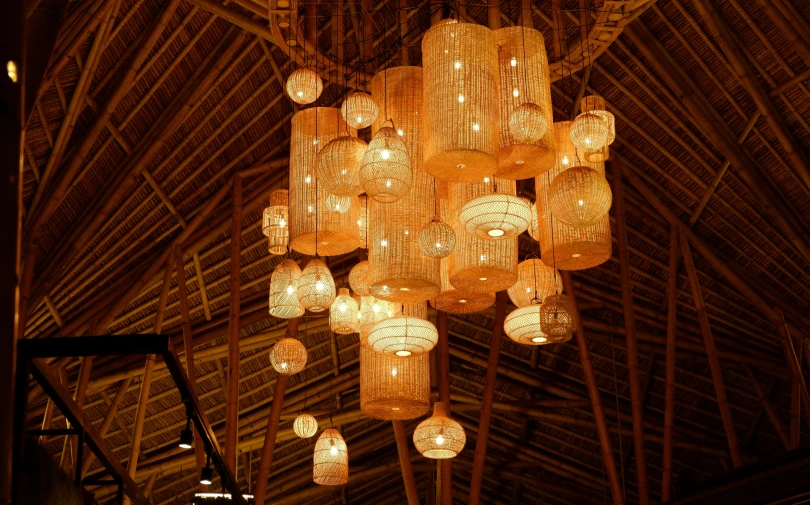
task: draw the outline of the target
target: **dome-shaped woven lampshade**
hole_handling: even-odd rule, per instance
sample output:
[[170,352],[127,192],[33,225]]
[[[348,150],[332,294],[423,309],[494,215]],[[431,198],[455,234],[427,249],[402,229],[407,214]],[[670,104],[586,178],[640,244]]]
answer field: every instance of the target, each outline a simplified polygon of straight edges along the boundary
[[283,338],[277,342],[270,350],[270,360],[273,367],[279,374],[286,375],[293,375],[303,370],[307,362],[307,352],[306,348],[299,340],[292,338]]
[[545,265],[540,259],[530,258],[520,263],[517,270],[518,278],[514,285],[507,290],[509,297],[516,307],[526,307],[532,305],[535,299],[540,302],[549,296],[562,291],[562,284],[561,275],[552,268]]
[[395,129],[391,126],[386,126],[379,129],[374,135],[365,152],[359,171],[359,177],[363,189],[370,197],[379,202],[390,203],[398,200],[407,194],[410,189],[412,182],[411,162],[405,144]]
[[282,255],[286,253],[288,248],[289,240],[288,209],[288,191],[284,189],[272,191],[270,199],[270,206],[264,209],[262,230],[264,235],[268,237],[268,252],[274,255]]
[[437,218],[434,218],[426,225],[421,229],[419,237],[419,246],[423,254],[433,258],[442,258],[446,257],[453,251],[456,241],[455,235],[451,226]]
[[304,439],[312,437],[317,433],[318,423],[314,416],[304,413],[296,417],[293,424],[294,431],[297,436]]
[[429,352],[438,342],[438,332],[435,326],[424,318],[427,316],[426,302],[415,304],[408,304],[416,310],[406,309],[404,313],[385,319],[375,324],[369,333],[367,341],[369,346],[376,352],[403,357]]
[[572,302],[568,296],[563,294],[555,294],[544,298],[540,312],[540,323],[542,332],[546,334],[550,339],[559,339],[571,334],[573,332],[575,323],[574,316],[574,307]]
[[424,99],[424,168],[431,175],[440,179],[456,182],[469,182],[494,174],[498,166],[498,133],[499,103],[496,99],[498,91],[498,50],[493,31],[482,25],[446,20],[431,27],[422,38],[422,58],[424,73],[423,95]]
[[441,280],[442,292],[429,302],[435,309],[454,314],[466,314],[479,312],[490,308],[495,302],[495,297],[494,293],[486,293],[464,292],[455,288],[450,284],[448,275],[447,260],[443,258],[441,270],[442,274]]
[[591,151],[585,152],[585,158],[588,162],[597,163],[606,161],[609,157],[609,146],[614,142],[616,134],[615,125],[615,119],[614,115],[606,110],[606,103],[603,97],[596,95],[585,96],[581,101],[580,112],[591,112],[600,116],[608,124],[608,136],[605,144],[599,151]]
[[349,126],[359,129],[365,128],[372,125],[378,117],[379,110],[376,104],[370,95],[363,92],[357,91],[348,95],[341,107],[341,112],[345,120]]
[[331,140],[318,152],[317,161],[319,182],[329,193],[343,197],[355,196],[362,192],[359,171],[367,146],[365,142],[351,135],[342,135]]
[[375,352],[370,347],[360,346],[360,395],[361,411],[369,417],[385,420],[404,420],[417,418],[428,412],[430,405],[430,353],[403,358]]
[[349,334],[357,332],[359,328],[359,321],[358,317],[359,309],[358,303],[350,296],[348,288],[341,288],[338,295],[335,299],[330,308],[330,327],[332,331],[338,334]]
[[343,214],[350,210],[352,201],[351,197],[338,196],[333,194],[329,194],[325,201],[325,205],[326,209],[330,212]]
[[419,424],[414,432],[413,438],[415,447],[425,457],[433,459],[447,459],[456,457],[462,450],[466,442],[466,437],[463,427],[457,422],[450,418],[444,403],[435,402],[433,415]]
[[298,285],[297,291],[300,304],[305,308],[313,312],[321,312],[326,310],[330,307],[336,296],[334,280],[329,269],[325,263],[318,258],[312,258],[302,272]]
[[360,328],[359,326],[360,341],[362,345],[367,345],[367,339],[369,334],[376,323],[394,315],[393,308],[387,301],[374,298],[373,296],[362,296],[360,304]]
[[323,89],[323,84],[319,75],[314,71],[310,69],[298,69],[291,74],[288,79],[286,85],[287,94],[295,102],[301,104],[309,104],[318,99]]
[[531,219],[530,224],[528,230],[529,235],[535,240],[540,241],[540,226],[538,217],[536,201],[531,204]]
[[612,194],[610,186],[603,175],[590,167],[582,166],[575,166],[564,171],[554,178],[549,188],[549,207],[553,217],[571,226],[580,227],[589,226],[599,221],[609,211],[612,201]]
[[515,196],[516,187],[515,182],[503,179],[494,179],[494,183],[479,182],[470,184],[454,184],[451,190],[454,198],[454,202],[461,205],[458,215],[458,219],[463,225],[468,233],[485,240],[502,240],[515,237],[527,229],[531,220],[531,210],[527,201],[523,198]]
[[570,135],[571,141],[576,148],[584,152],[590,152],[599,151],[606,144],[610,129],[609,125],[602,116],[589,112],[585,112],[579,114],[571,127]]
[[313,480],[316,484],[328,486],[339,486],[347,483],[349,470],[347,445],[338,431],[330,428],[323,431],[315,445],[314,451]]
[[541,316],[542,308],[540,304],[536,304],[516,309],[507,316],[504,322],[504,331],[510,339],[520,344],[532,346],[556,343],[562,343],[571,339],[572,333],[570,332],[552,336],[546,334],[542,331],[541,324]]
[[349,285],[356,294],[362,296],[369,296],[368,285],[368,271],[369,265],[368,261],[361,261],[351,269],[349,276]]
[[278,264],[275,268],[271,276],[269,298],[269,314],[275,317],[286,319],[294,318],[303,315],[305,311],[304,307],[300,304],[297,291],[299,282],[302,272],[296,262],[290,259],[286,259]]
[[554,162],[554,135],[550,128],[553,116],[551,101],[549,72],[544,40],[541,32],[527,27],[515,26],[495,30],[498,47],[499,75],[499,139],[500,145],[498,170],[494,174],[499,177],[516,180],[534,177],[550,169]]
[[[347,126],[340,116],[339,110],[334,108],[315,107],[301,110],[293,116],[290,146],[290,185],[289,196],[290,244],[291,248],[303,254],[316,256],[316,224],[317,226],[317,254],[330,256],[339,255],[354,251],[360,242],[358,222],[359,218],[359,204],[356,196],[350,197],[351,203],[346,212],[331,212],[325,204],[330,193],[319,180],[316,161],[318,150],[340,134],[345,135]],[[355,129],[348,129],[351,135],[355,134]]]

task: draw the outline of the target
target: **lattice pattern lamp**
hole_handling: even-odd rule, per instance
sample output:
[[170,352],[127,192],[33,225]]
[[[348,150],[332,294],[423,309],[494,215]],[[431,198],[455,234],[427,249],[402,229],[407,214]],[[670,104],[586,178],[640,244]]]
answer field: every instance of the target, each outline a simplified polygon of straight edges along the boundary
[[313,312],[321,312],[327,310],[331,305],[335,298],[335,287],[334,280],[328,267],[320,258],[312,258],[303,271],[299,280],[297,292],[300,304],[305,308]]
[[466,314],[479,312],[487,309],[495,304],[495,295],[492,293],[486,293],[464,292],[454,288],[450,284],[448,277],[447,259],[442,260],[441,273],[442,271],[442,292],[429,302],[437,310],[441,310],[448,313],[459,314]]
[[358,317],[359,311],[358,303],[350,296],[348,288],[340,288],[339,293],[330,307],[330,327],[333,332],[339,334],[350,334],[358,331],[360,322]]
[[314,436],[318,428],[318,423],[316,418],[309,414],[303,413],[296,417],[293,424],[294,431],[297,436],[304,439]]
[[360,91],[356,91],[348,95],[341,107],[342,116],[349,126],[359,129],[365,128],[372,125],[378,117],[379,110],[375,102],[369,94]]
[[307,351],[305,346],[298,340],[294,338],[283,338],[277,342],[270,350],[270,360],[273,367],[279,374],[286,375],[293,375],[303,370],[307,362]]
[[501,240],[515,237],[527,229],[531,220],[531,211],[527,200],[516,196],[516,185],[514,181],[495,178],[488,178],[483,181],[464,184],[452,184],[450,189],[453,208],[458,209],[458,219],[464,226],[467,232],[479,238],[487,240]]
[[319,151],[317,156],[318,180],[329,193],[342,197],[356,196],[362,192],[360,181],[360,168],[367,146],[365,142],[351,135],[342,135],[331,140]]
[[600,116],[608,125],[608,134],[607,141],[603,147],[597,151],[585,153],[585,158],[588,162],[597,163],[606,161],[609,157],[609,147],[614,141],[616,136],[614,115],[606,110],[606,103],[603,97],[595,95],[583,97],[580,109],[583,112],[591,112]]
[[549,296],[561,292],[563,287],[560,274],[551,267],[546,266],[540,259],[531,258],[519,263],[517,271],[518,275],[517,281],[507,291],[510,298],[516,307],[525,307],[534,305],[534,299],[540,302]]
[[361,261],[354,266],[350,272],[349,277],[349,285],[356,294],[362,296],[369,296],[368,285],[368,273],[369,265],[368,261]]
[[303,315],[305,311],[304,307],[300,303],[298,297],[298,285],[302,272],[296,262],[290,259],[286,259],[278,264],[275,268],[271,276],[269,298],[269,314],[275,317],[286,319],[294,318]]
[[323,431],[316,443],[314,450],[313,480],[317,485],[336,486],[348,483],[348,474],[349,470],[348,461],[348,452],[346,443],[338,431],[334,429],[330,428]]
[[425,302],[409,304],[402,313],[375,323],[368,336],[367,343],[376,352],[403,357],[422,354],[430,351],[438,342],[438,333],[436,327],[426,319],[427,315],[427,307]]
[[361,411],[372,418],[386,420],[404,420],[417,418],[428,412],[430,405],[430,360],[429,353],[404,358],[378,353],[368,347],[360,346],[360,395]]
[[450,418],[444,403],[435,402],[433,415],[419,424],[414,432],[413,438],[415,447],[423,456],[433,459],[447,459],[456,457],[462,450],[466,442],[466,437],[463,427],[457,422]]
[[545,334],[554,339],[564,338],[573,332],[575,324],[573,303],[568,296],[561,294],[555,294],[545,298],[541,307],[540,316],[541,329]]
[[264,235],[268,237],[268,253],[275,255],[284,255],[287,251],[289,240],[288,213],[288,191],[284,189],[280,189],[272,192],[270,198],[270,206],[264,209],[263,216],[262,230]]
[[301,104],[309,104],[314,102],[320,95],[323,89],[323,84],[321,78],[314,70],[308,69],[298,69],[291,74],[288,79],[286,85],[287,94],[295,102]]
[[361,163],[359,174],[363,190],[372,198],[378,202],[387,203],[395,202],[407,194],[412,183],[412,175],[410,158],[405,144],[393,126],[384,126],[377,131],[368,146]]

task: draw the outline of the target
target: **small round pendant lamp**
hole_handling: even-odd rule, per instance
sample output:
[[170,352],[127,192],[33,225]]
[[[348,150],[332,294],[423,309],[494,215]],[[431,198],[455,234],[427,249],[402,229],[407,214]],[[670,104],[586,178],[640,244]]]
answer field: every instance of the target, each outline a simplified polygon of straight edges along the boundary
[[330,307],[336,296],[334,280],[328,267],[320,258],[312,258],[303,271],[299,280],[297,292],[300,304],[305,308],[313,312],[321,312],[326,310]]
[[359,321],[358,317],[359,309],[358,303],[350,296],[348,288],[340,288],[339,293],[330,307],[330,327],[333,332],[337,334],[349,334],[357,332],[359,328]]
[[546,133],[549,125],[541,107],[532,103],[523,103],[514,109],[509,116],[509,131],[517,142],[523,144],[533,144],[539,141]]
[[317,433],[318,425],[316,418],[309,414],[303,413],[296,417],[293,424],[293,428],[296,435],[300,438],[304,439],[312,437]]
[[300,303],[298,297],[298,286],[302,272],[297,263],[289,258],[277,264],[271,276],[269,298],[269,314],[275,317],[286,319],[294,318],[303,315],[305,311],[304,307]]
[[455,234],[451,226],[441,221],[438,217],[434,217],[420,232],[419,239],[419,246],[422,253],[433,258],[445,258],[452,252],[455,246],[456,240]]
[[574,307],[572,302],[568,296],[561,294],[555,294],[545,298],[541,306],[540,317],[541,328],[542,332],[553,339],[558,339],[569,335],[573,332],[575,323],[574,316]]
[[487,293],[465,292],[454,288],[450,283],[448,277],[447,259],[443,259],[441,263],[441,292],[435,298],[430,300],[431,306],[438,310],[454,314],[467,314],[479,312],[487,309],[494,305],[495,301],[495,297],[494,293]]
[[585,112],[578,115],[571,128],[570,135],[571,141],[576,148],[584,152],[593,152],[601,150],[606,143],[610,132],[609,124],[599,115],[592,112]]
[[283,338],[277,342],[270,350],[270,360],[273,367],[279,374],[286,375],[293,375],[303,370],[307,362],[307,351],[305,346],[298,340],[294,338]]
[[365,192],[376,201],[383,203],[395,202],[407,194],[412,184],[412,175],[410,159],[405,144],[395,128],[391,126],[384,126],[375,133],[364,154],[359,170],[359,179]]
[[379,110],[371,95],[364,92],[356,91],[347,96],[341,107],[341,112],[344,119],[352,128],[362,129],[370,126],[376,121]]
[[541,304],[535,304],[515,309],[506,318],[504,322],[504,331],[510,339],[520,344],[533,346],[551,343],[548,337],[541,329]]
[[414,419],[422,416],[430,410],[430,353],[403,358],[379,353],[366,346],[360,346],[360,403],[362,412],[372,418],[386,420],[401,420]]
[[456,457],[462,450],[466,442],[466,437],[463,427],[457,422],[450,418],[444,403],[435,402],[433,415],[419,424],[414,432],[413,438],[415,447],[424,456],[431,459],[447,459]]
[[323,431],[323,432],[316,442],[314,450],[313,480],[317,485],[334,486],[339,486],[347,483],[349,470],[348,461],[348,452],[346,443],[338,431],[331,428]]
[[606,103],[603,97],[596,95],[593,95],[582,98],[580,110],[583,112],[591,112],[600,116],[608,125],[608,136],[607,141],[603,147],[597,151],[585,153],[585,158],[588,162],[597,163],[606,161],[609,157],[609,146],[614,142],[616,134],[615,125],[615,119],[614,115],[606,110]]
[[297,103],[306,105],[314,102],[320,95],[323,89],[323,84],[319,75],[314,71],[310,69],[298,69],[291,74],[288,79],[286,85],[287,94],[291,99]]
[[329,193],[342,197],[356,196],[362,192],[359,170],[367,147],[365,142],[351,135],[342,135],[329,141],[318,153],[317,160],[319,182]]
[[368,271],[369,265],[368,261],[361,261],[352,268],[349,275],[349,284],[355,294],[362,296],[369,296],[368,285]]
[[417,355],[428,352],[438,343],[438,332],[435,326],[425,319],[427,315],[427,307],[425,302],[408,304],[406,308],[402,313],[375,323],[370,332],[367,341],[369,346],[375,351],[380,353],[402,357]]
[[515,306],[520,308],[534,305],[535,300],[541,302],[547,297],[562,291],[562,282],[560,274],[537,258],[530,258],[518,264],[517,274],[518,278],[514,285],[507,289],[509,297]]
[[609,211],[612,201],[612,194],[610,186],[603,175],[588,166],[574,166],[562,172],[553,179],[549,189],[549,207],[553,217],[568,225],[580,228],[595,224]]
[[329,194],[325,201],[325,206],[327,211],[335,213],[344,214],[350,209],[352,201],[351,197],[342,196],[338,196],[333,194]]

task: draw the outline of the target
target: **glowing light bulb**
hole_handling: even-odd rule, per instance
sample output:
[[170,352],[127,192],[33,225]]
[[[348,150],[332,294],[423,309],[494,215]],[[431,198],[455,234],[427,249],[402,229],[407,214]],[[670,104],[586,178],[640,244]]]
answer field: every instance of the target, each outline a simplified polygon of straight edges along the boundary
[[461,67],[461,62],[457,61],[456,61],[454,65],[455,70],[456,69],[460,69]]
[[512,93],[514,98],[519,96],[519,90],[516,88],[514,88]]
[[287,223],[285,219],[281,219],[279,223],[280,227],[285,227]]
[[472,128],[475,131],[479,131],[480,129],[480,125],[477,123],[473,123]]
[[460,299],[459,302],[460,303],[465,304],[463,303],[467,303],[467,300],[465,299]]
[[282,362],[281,364],[281,368],[285,370],[289,367],[288,366],[286,362]]
[[392,376],[396,377],[395,376],[397,375],[397,368],[395,367],[393,367],[391,371]]
[[324,285],[322,281],[318,280],[315,285],[315,287],[317,291],[321,291],[324,289]]
[[398,129],[397,132],[400,137],[404,136],[404,131],[402,129]]
[[587,145],[591,145],[591,139],[586,137],[585,142]]
[[478,281],[486,281],[489,279],[486,277],[482,277],[478,279],[480,280]]
[[440,248],[442,247],[441,244],[442,243],[437,242],[436,244],[436,248]]
[[496,237],[500,237],[504,235],[505,234],[504,230],[500,229],[492,229],[487,232],[489,236]]
[[390,151],[386,149],[385,149],[381,152],[381,156],[383,160],[388,160],[390,157]]
[[380,306],[375,302],[373,306],[373,312],[376,313],[380,311]]
[[313,212],[313,208],[312,205],[308,205],[308,213],[312,213]]
[[304,92],[299,90],[297,93],[296,93],[298,97],[303,97]]
[[357,223],[358,226],[362,226],[362,220],[358,220]]
[[330,453],[332,456],[336,456],[338,454],[338,450],[336,446],[333,445],[330,449]]
[[363,121],[363,120],[362,116],[357,116],[356,118],[356,122],[358,123],[362,123]]
[[517,63],[517,61],[515,57],[512,57],[510,61],[510,65],[513,67],[516,67]]
[[340,307],[339,305],[339,309],[341,312],[345,312],[347,309],[347,305],[345,303],[341,303]]
[[409,235],[409,231],[407,230],[405,230],[404,234],[407,235]]
[[531,291],[531,288],[527,287],[526,290],[527,293]]
[[480,255],[480,261],[482,261],[482,262],[486,260],[486,259],[485,255],[481,254],[483,255]]
[[442,434],[438,434],[435,440],[435,441],[437,445],[444,445],[442,444],[446,441],[445,440]]
[[463,94],[459,94],[458,99],[459,103],[464,103],[464,101],[465,99]]
[[567,156],[568,155],[564,155],[562,162],[564,165],[568,165],[569,164],[569,160]]
[[386,181],[386,187],[389,188],[391,187],[391,181],[390,179]]
[[387,240],[383,239],[384,240],[381,240],[380,244],[382,247],[386,247],[388,244]]
[[19,75],[16,63],[13,60],[8,61],[6,66],[7,74],[10,80],[14,83],[17,83]]
[[489,177],[485,177],[484,179],[484,183],[488,183],[490,182],[490,178]]
[[578,204],[579,206],[583,206],[584,205],[584,201],[582,200],[578,200]]
[[362,319],[362,314],[358,312],[357,316],[358,320]]
[[286,287],[286,291],[288,294],[292,294],[294,291],[294,289],[292,285],[288,285],[287,289]]
[[539,343],[545,342],[547,341],[546,337],[534,337],[533,339],[532,337],[532,342]]
[[305,181],[308,185],[311,181],[311,176],[309,175],[307,175]]

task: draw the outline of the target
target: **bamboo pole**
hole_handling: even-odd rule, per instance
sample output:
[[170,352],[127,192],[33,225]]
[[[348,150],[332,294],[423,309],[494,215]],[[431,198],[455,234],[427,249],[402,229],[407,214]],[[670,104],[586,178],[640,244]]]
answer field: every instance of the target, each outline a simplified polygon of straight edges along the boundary
[[749,379],[755,392],[759,398],[763,408],[767,415],[776,432],[787,451],[791,448],[791,443],[787,436],[783,426],[771,403],[762,388],[752,368],[746,367]]
[[[501,19],[500,0],[487,0],[487,5],[488,25],[491,30],[496,30],[501,28]],[[474,495],[474,487],[471,482],[471,492],[470,494],[471,500]]]
[[490,345],[490,349],[484,384],[481,412],[474,456],[474,460],[470,484],[469,505],[479,505],[481,498],[481,487],[485,464],[487,445],[489,434],[498,365],[506,306],[506,291],[501,291],[496,294],[496,312]]
[[[46,430],[50,428],[55,408],[55,405],[51,398],[48,398],[46,408],[41,425],[41,429]],[[57,377],[63,386],[66,380],[64,367],[57,368]],[[48,437],[42,434],[37,441],[41,444],[45,444],[48,440]]]
[[[86,397],[90,374],[92,369],[94,358],[91,356],[81,358],[81,367],[76,382],[76,387],[74,393],[74,400],[79,407],[83,407],[86,400]],[[70,467],[71,461],[69,455],[72,449],[75,454],[76,436],[65,437],[65,441],[61,455],[60,467],[66,470]],[[65,424],[69,427],[69,423]]]
[[[443,311],[437,311],[436,315],[439,338],[437,354],[438,354],[439,384],[439,401],[443,402],[448,408],[448,414],[451,410],[450,375],[449,371],[450,363],[449,336],[447,322],[447,313]],[[452,505],[452,459],[443,459],[438,462],[441,478],[437,483],[437,487],[441,505]]]
[[[104,438],[109,430],[116,415],[121,402],[122,402],[128,391],[129,386],[132,381],[132,377],[126,377],[119,385],[115,396],[108,406],[108,410],[98,430],[99,435]],[[81,471],[82,475],[86,474],[89,470],[94,458],[93,452],[89,452],[84,459]]]
[[407,498],[408,505],[419,505],[419,496],[414,477],[410,456],[410,452],[404,425],[403,421],[392,421],[398,452],[402,475]]
[[677,337],[676,327],[677,311],[678,252],[679,248],[678,235],[678,227],[671,225],[669,241],[669,261],[667,295],[667,331],[666,350],[665,395],[664,436],[663,442],[661,502],[666,502],[670,500],[672,492],[672,454],[675,400],[676,341]]
[[228,373],[226,423],[225,461],[236,474],[236,449],[238,434],[239,366],[239,350],[241,282],[240,266],[241,260],[242,182],[241,177],[235,177],[233,183],[233,203],[231,229],[231,272],[230,309],[228,339],[228,349],[229,353],[228,366]]
[[[809,426],[810,424],[810,397],[803,376],[801,368],[801,363],[796,353],[796,345],[785,322],[783,312],[778,306],[773,308],[779,320],[778,332],[783,344],[785,355],[790,367],[793,379],[792,402],[791,419],[793,419],[795,411],[796,425],[800,424],[801,410],[803,407]],[[795,447],[799,446],[800,427],[796,427],[790,426]]]
[[728,443],[733,466],[736,468],[742,466],[742,460],[729,405],[726,394],[722,376],[722,372],[704,305],[696,270],[692,258],[685,227],[681,225],[680,230],[680,237],[681,253],[683,257],[693,294],[695,309],[703,333],[704,343],[715,388],[718,403]]

